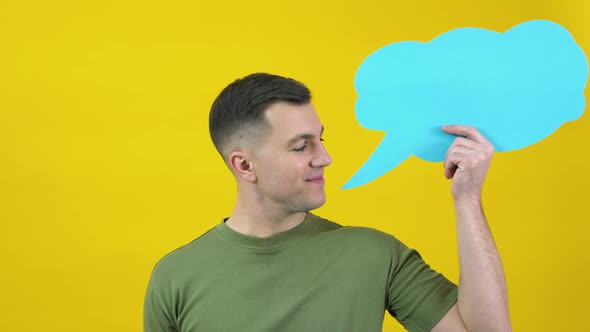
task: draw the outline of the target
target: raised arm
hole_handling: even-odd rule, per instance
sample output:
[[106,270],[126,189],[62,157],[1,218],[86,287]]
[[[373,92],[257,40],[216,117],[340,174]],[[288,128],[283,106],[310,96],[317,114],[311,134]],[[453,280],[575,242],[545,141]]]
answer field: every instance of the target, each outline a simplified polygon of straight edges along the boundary
[[455,206],[460,270],[458,301],[432,330],[433,332],[448,331],[511,331],[505,279],[500,257],[484,214],[481,202],[481,189],[494,152],[493,146],[475,128],[466,126],[446,126],[442,129],[448,133],[460,136],[453,143],[447,153],[444,164],[445,176],[452,181],[451,190]]

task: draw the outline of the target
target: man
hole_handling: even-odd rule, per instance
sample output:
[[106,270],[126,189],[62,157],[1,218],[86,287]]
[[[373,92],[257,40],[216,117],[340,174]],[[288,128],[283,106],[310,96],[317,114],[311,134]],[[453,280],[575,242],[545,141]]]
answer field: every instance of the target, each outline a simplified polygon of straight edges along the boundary
[[459,136],[449,149],[444,164],[446,177],[453,179],[451,189],[455,204],[461,277],[458,287],[428,266],[416,251],[409,248],[392,236],[376,230],[360,227],[343,227],[309,212],[325,203],[323,172],[332,160],[322,144],[323,127],[312,104],[309,90],[301,82],[279,76],[260,73],[237,80],[224,89],[214,102],[210,115],[210,129],[213,142],[236,179],[238,191],[235,209],[228,218],[192,242],[164,257],[154,268],[146,294],[144,312],[144,328],[145,332],[166,331],[357,331],[368,332],[381,331],[385,310],[411,331],[511,331],[505,284],[501,262],[481,207],[481,189],[493,152],[491,144],[474,128],[461,126],[444,127],[445,132]]

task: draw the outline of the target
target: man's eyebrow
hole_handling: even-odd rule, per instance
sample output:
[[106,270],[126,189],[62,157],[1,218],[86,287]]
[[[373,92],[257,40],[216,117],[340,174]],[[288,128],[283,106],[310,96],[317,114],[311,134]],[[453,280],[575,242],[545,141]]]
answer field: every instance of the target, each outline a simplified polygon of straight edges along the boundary
[[[292,138],[288,141],[287,145],[290,146],[296,143],[297,141],[302,140],[307,140],[312,139],[316,137],[314,134],[305,133],[296,136]],[[320,138],[321,137],[324,131],[324,126],[322,126],[320,134]]]

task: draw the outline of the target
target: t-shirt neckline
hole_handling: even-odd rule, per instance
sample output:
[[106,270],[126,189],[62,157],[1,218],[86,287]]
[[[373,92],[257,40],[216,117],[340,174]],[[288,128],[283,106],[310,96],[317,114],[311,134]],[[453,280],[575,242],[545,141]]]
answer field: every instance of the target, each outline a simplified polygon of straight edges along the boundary
[[275,234],[269,237],[261,238],[241,233],[234,230],[228,226],[225,222],[228,218],[224,218],[221,223],[214,228],[217,234],[224,239],[236,245],[241,247],[258,251],[272,251],[286,247],[296,242],[307,235],[311,233],[317,224],[318,217],[309,212],[308,211],[304,219],[300,224],[289,230]]

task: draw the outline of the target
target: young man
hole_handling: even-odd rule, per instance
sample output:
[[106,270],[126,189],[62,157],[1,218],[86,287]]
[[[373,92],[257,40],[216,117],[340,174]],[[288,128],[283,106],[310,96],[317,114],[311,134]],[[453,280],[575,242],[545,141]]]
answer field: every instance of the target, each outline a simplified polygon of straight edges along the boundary
[[309,90],[299,81],[268,74],[253,74],[234,82],[224,89],[214,102],[210,115],[210,129],[213,142],[236,179],[238,192],[235,209],[228,218],[192,242],[164,257],[154,268],[146,294],[144,312],[144,331],[234,331],[238,332],[285,331],[344,331],[381,332],[385,309],[410,331],[511,331],[505,284],[501,262],[481,207],[481,188],[494,151],[491,145],[475,128],[460,126],[444,127],[445,132],[460,135],[449,149],[444,164],[446,178],[453,178],[451,189],[455,204],[461,277],[458,287],[428,266],[416,251],[409,248],[392,236],[376,230],[360,227],[343,227],[309,212],[325,204],[323,169],[332,162],[322,143],[323,127],[312,104]]

